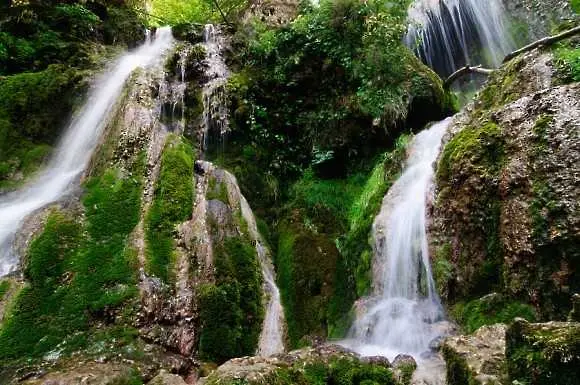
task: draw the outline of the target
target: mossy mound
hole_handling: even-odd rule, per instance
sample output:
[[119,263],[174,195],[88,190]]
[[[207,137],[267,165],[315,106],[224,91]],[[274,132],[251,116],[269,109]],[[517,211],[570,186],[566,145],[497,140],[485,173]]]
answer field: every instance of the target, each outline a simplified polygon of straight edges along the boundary
[[523,320],[517,320],[508,328],[506,336],[506,351],[509,373],[512,380],[531,385],[570,385],[578,383],[580,376],[580,323],[553,322],[542,324],[531,324]]

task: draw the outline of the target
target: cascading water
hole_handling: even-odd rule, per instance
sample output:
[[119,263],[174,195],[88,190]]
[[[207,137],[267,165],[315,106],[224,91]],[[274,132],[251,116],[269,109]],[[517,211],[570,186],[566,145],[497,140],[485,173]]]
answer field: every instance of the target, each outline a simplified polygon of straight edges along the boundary
[[406,38],[406,44],[417,52],[418,56],[441,76],[448,76],[456,70],[466,65],[481,65],[494,68],[499,66],[505,56],[516,48],[511,33],[502,0],[416,0],[410,8],[409,13],[410,24]]
[[284,352],[284,315],[279,288],[277,287],[274,267],[270,258],[270,252],[264,245],[256,224],[255,218],[246,199],[241,195],[241,207],[242,215],[246,221],[251,236],[256,246],[256,249],[261,268],[264,281],[264,289],[267,295],[267,303],[265,309],[265,315],[260,336],[257,353],[260,356],[267,357]]
[[436,323],[445,317],[435,287],[430,266],[426,228],[426,204],[433,174],[433,164],[438,155],[442,138],[453,118],[448,118],[419,133],[412,141],[406,166],[402,175],[391,188],[383,201],[382,208],[373,225],[374,253],[374,295],[365,302],[365,309],[355,322],[351,331],[351,339],[344,344],[366,356],[382,355],[392,359],[400,353],[412,355],[418,360],[429,350],[429,343],[441,335],[440,329]]
[[159,28],[153,40],[149,40],[136,50],[124,54],[96,83],[89,95],[85,104],[69,125],[55,150],[54,155],[44,170],[30,183],[20,190],[0,198],[0,277],[8,274],[16,269],[19,262],[18,257],[12,249],[12,241],[22,222],[28,215],[52,202],[56,201],[66,194],[77,180],[86,167],[120,95],[127,79],[136,68],[149,66],[161,59],[163,53],[173,45],[173,39],[170,28]]
[[226,86],[229,73],[222,54],[223,49],[225,45],[225,38],[217,27],[211,24],[205,25],[204,36],[204,41],[203,45],[206,51],[206,59],[207,67],[206,76],[208,80],[204,86],[202,91],[204,112],[203,111],[202,130],[202,138],[201,142],[203,150],[207,150],[210,136],[221,138],[228,132],[229,124],[229,116],[227,102]]

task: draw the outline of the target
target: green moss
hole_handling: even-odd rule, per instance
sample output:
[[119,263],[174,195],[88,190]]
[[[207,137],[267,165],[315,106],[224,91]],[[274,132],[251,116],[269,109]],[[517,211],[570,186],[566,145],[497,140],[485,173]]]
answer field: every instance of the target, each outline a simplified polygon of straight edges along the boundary
[[83,87],[79,86],[82,77],[80,72],[61,65],[53,65],[43,71],[35,73],[24,73],[5,77],[0,79],[0,187],[11,187],[10,181],[16,174],[21,173],[27,176],[37,169],[47,157],[53,144],[59,136],[60,130],[69,115],[75,101]]
[[580,0],[570,0],[569,2],[572,8],[575,13],[580,13]]
[[447,298],[448,294],[447,292],[449,283],[455,276],[455,268],[452,262],[451,256],[452,250],[450,243],[445,243],[436,249],[435,257],[433,263],[433,273],[435,282],[439,293],[442,298]]
[[257,385],[261,384],[282,385],[291,385],[295,384],[308,385],[397,385],[390,369],[381,366],[363,363],[350,357],[332,357],[326,361],[318,359],[299,360],[290,366],[280,366],[273,373],[269,373],[263,376],[255,376],[251,379],[220,378],[214,374],[208,378],[207,385]]
[[446,380],[448,385],[476,385],[477,383],[473,377],[464,359],[453,350],[444,345],[442,351],[446,365]]
[[558,76],[564,84],[580,81],[580,48],[563,45],[553,51],[559,71]]
[[193,185],[193,172],[194,152],[190,145],[175,136],[169,136],[161,158],[161,167],[151,207],[146,217],[147,265],[148,272],[168,282],[172,280],[172,265],[174,249],[173,231],[176,225],[187,220],[191,217],[194,196]]
[[0,359],[15,359],[21,357],[38,357],[49,351],[64,340],[70,341],[63,345],[66,351],[72,351],[86,345],[88,340],[85,336],[95,320],[112,317],[124,306],[137,295],[135,254],[127,247],[127,241],[139,218],[141,192],[142,186],[140,176],[143,172],[143,161],[132,171],[136,177],[128,178],[121,176],[118,170],[110,169],[100,176],[90,179],[86,184],[86,193],[82,200],[85,210],[84,221],[77,215],[76,219],[56,211],[50,214],[44,230],[30,245],[25,272],[30,285],[22,289],[15,301],[12,311],[0,330]]
[[580,375],[580,326],[576,324],[530,324],[524,321],[518,321],[509,327],[506,336],[506,353],[510,378],[526,384],[543,385],[572,385],[577,383]]
[[523,318],[529,321],[535,321],[537,316],[533,307],[527,304],[511,300],[497,294],[492,294],[476,300],[471,301],[467,303],[459,303],[455,305],[452,310],[452,314],[456,321],[464,328],[467,333],[472,333],[484,325],[490,325],[498,323],[509,323],[518,317]]
[[499,126],[491,122],[487,122],[478,126],[465,128],[456,135],[448,142],[443,151],[441,157],[437,170],[437,180],[449,180],[453,169],[459,169],[468,162],[474,168],[474,172],[478,172],[485,175],[497,173],[502,165],[504,154],[504,150],[502,132]]
[[256,350],[263,318],[262,293],[262,277],[255,249],[250,242],[239,238],[230,238],[214,249],[215,283],[202,285],[199,296],[200,306],[200,318],[201,326],[199,348],[200,356],[204,359],[221,363],[231,358],[254,354]]
[[1,280],[0,283],[0,303],[3,299],[3,298],[7,293],[10,289],[11,286],[10,281],[6,280]]
[[223,182],[218,182],[215,177],[211,177],[208,184],[208,188],[206,196],[206,200],[218,200],[224,203],[228,204],[229,200],[227,185]]

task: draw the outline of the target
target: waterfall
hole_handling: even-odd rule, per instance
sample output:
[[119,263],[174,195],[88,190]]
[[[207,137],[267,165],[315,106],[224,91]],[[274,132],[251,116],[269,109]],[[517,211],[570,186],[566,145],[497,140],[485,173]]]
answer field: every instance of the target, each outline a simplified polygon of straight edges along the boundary
[[247,201],[243,195],[240,195],[241,211],[243,217],[248,225],[248,229],[251,237],[256,247],[257,255],[259,260],[264,281],[264,290],[267,296],[267,303],[265,307],[265,315],[259,340],[257,354],[263,357],[267,357],[284,352],[284,314],[281,302],[281,297],[279,289],[276,284],[274,267],[270,257],[270,252],[264,244],[256,224],[255,218]]
[[201,143],[203,150],[207,150],[210,137],[216,137],[221,140],[228,131],[229,127],[229,116],[228,112],[226,88],[229,72],[225,63],[223,55],[223,49],[226,43],[225,38],[217,27],[211,24],[207,24],[204,30],[204,41],[203,45],[206,52],[206,60],[207,68],[206,73],[207,81],[202,90],[203,103],[202,132],[202,138]]
[[499,66],[505,56],[516,48],[511,35],[510,26],[502,0],[416,0],[409,9],[410,25],[405,39],[406,45],[415,50],[418,56],[441,76],[448,76],[456,70],[466,65],[481,65],[494,68]]
[[52,202],[56,201],[68,193],[85,169],[122,91],[126,80],[136,68],[149,66],[161,60],[162,56],[174,43],[170,28],[159,28],[154,38],[150,39],[137,49],[122,55],[110,69],[97,80],[84,105],[72,120],[56,148],[53,156],[44,170],[32,181],[20,190],[0,198],[0,277],[8,274],[16,269],[18,264],[18,257],[12,248],[12,241],[22,222],[28,215]]
[[366,301],[366,309],[360,314],[351,331],[352,339],[345,344],[364,355],[381,355],[392,359],[398,354],[410,354],[419,360],[424,353],[429,351],[429,344],[442,333],[436,323],[445,317],[435,286],[430,265],[426,228],[426,205],[433,175],[433,164],[438,155],[442,138],[453,118],[448,118],[419,133],[413,140],[409,148],[409,156],[403,173],[388,192],[383,201],[381,211],[373,223],[374,258],[374,295]]

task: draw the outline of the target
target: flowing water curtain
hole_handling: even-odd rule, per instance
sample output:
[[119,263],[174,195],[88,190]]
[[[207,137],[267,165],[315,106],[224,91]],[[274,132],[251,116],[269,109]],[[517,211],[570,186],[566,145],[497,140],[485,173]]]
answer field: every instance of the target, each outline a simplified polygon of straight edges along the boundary
[[136,50],[125,54],[96,82],[96,86],[89,94],[85,104],[69,125],[61,141],[56,148],[53,157],[45,169],[32,181],[20,190],[2,197],[0,201],[0,277],[13,272],[19,264],[19,259],[12,248],[13,239],[25,218],[37,210],[61,198],[68,193],[86,167],[122,91],[126,81],[135,69],[151,65],[162,59],[174,42],[170,27],[158,29],[155,40],[148,41]]
[[466,65],[481,65],[494,68],[499,66],[505,56],[516,48],[510,29],[510,22],[507,16],[502,0],[416,0],[409,9],[410,24],[405,40],[407,46],[414,50],[421,59],[441,76],[448,76],[456,70]]

